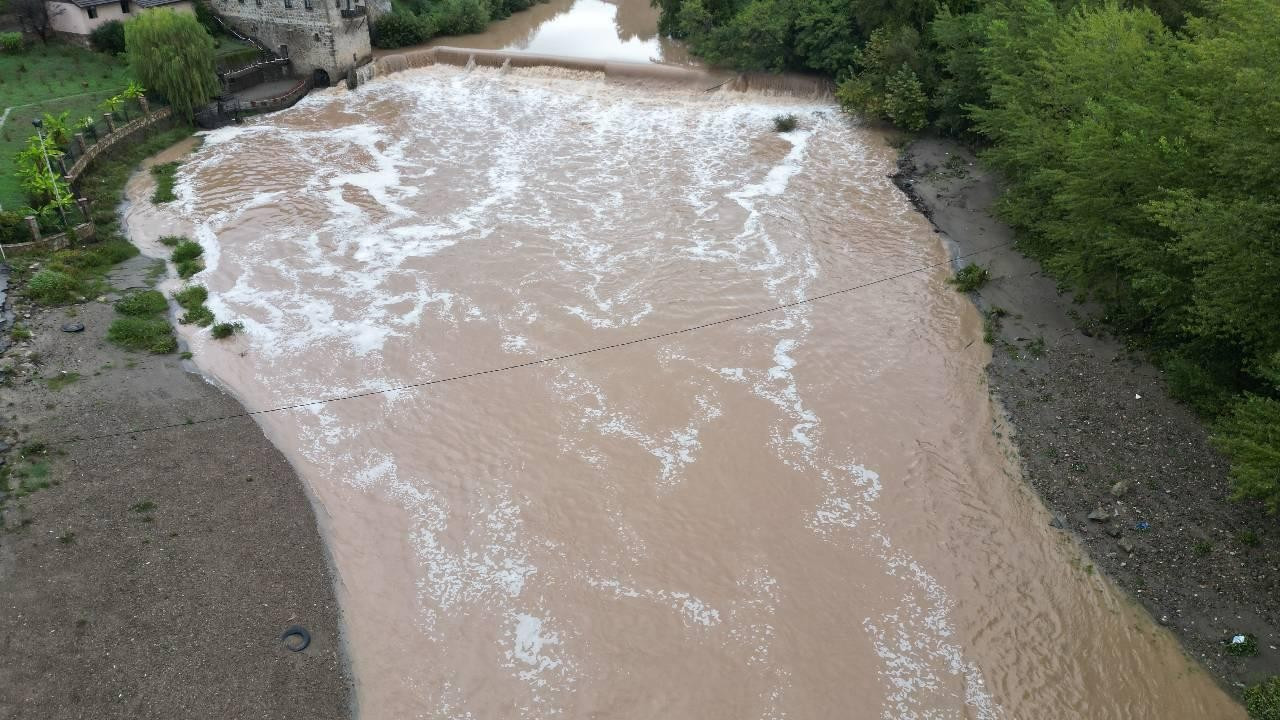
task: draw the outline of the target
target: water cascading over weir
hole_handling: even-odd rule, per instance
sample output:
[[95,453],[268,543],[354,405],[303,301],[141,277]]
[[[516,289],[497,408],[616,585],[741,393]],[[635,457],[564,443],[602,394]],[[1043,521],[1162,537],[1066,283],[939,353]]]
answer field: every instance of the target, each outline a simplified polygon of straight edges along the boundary
[[760,73],[740,73],[670,65],[569,57],[565,56],[497,50],[485,50],[445,46],[437,46],[420,50],[386,55],[361,66],[351,68],[346,75],[348,89],[354,89],[376,78],[408,70],[440,64],[465,67],[516,68],[547,67],[589,73],[600,73],[610,78],[649,81],[672,85],[698,86],[707,91],[719,90],[754,91],[814,99],[829,99],[834,88],[826,78]]

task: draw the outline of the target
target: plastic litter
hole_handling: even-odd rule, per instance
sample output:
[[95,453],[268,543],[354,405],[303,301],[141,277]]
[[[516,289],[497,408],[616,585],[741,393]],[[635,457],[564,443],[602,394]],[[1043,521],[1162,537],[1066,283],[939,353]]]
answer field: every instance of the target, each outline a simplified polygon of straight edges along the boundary
[[1139,521],[1135,526],[1135,530],[1144,531],[1150,529],[1150,524],[1146,521]]

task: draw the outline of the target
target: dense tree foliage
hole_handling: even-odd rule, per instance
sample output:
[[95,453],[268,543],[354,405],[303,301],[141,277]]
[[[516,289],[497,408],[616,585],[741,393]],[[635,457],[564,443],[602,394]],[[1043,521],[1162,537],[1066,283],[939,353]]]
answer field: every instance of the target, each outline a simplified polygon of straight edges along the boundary
[[145,12],[125,24],[127,55],[132,75],[144,85],[162,95],[168,102],[176,115],[190,121],[196,111],[221,90],[215,71],[214,40],[192,14],[162,10]]
[[91,47],[97,51],[115,55],[123,55],[126,49],[124,27],[123,22],[116,20],[111,20],[100,25],[91,32],[89,38]]
[[532,6],[536,0],[406,0],[399,2],[393,3],[393,11],[379,18],[372,27],[372,40],[375,46],[385,48],[398,48],[422,43],[438,35],[457,35],[481,32],[490,21],[508,17],[511,13]]
[[1173,391],[1207,417],[1219,417],[1219,444],[1233,459],[1241,494],[1266,500],[1274,510],[1280,497],[1280,215],[1280,36],[1280,0],[1146,0],[958,0],[946,6],[929,0],[654,0],[661,7],[663,31],[684,38],[710,61],[746,69],[816,71],[836,78],[840,103],[852,111],[914,130],[928,127],[976,143],[1007,184],[998,210],[1019,232],[1020,246],[1064,282],[1104,303],[1111,321],[1147,347],[1166,370]]

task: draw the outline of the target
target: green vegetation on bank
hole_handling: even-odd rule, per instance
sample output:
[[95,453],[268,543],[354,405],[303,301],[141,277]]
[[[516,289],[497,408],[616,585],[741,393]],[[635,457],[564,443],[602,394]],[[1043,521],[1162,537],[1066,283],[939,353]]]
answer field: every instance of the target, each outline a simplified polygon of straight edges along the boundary
[[998,213],[1018,231],[1019,247],[1065,284],[1104,305],[1110,323],[1146,351],[1166,370],[1171,391],[1216,425],[1219,446],[1231,457],[1237,494],[1280,510],[1280,169],[1280,143],[1274,119],[1280,114],[1280,0],[1151,0],[1122,3],[1106,0],[964,0],[947,5],[916,0],[659,0],[661,31],[686,39],[695,51],[713,62],[748,69],[814,71],[833,77],[844,108],[912,130],[930,129],[979,145],[983,161],[1000,172],[1006,185]]
[[11,109],[0,133],[0,207],[13,211],[26,203],[20,183],[14,156],[28,144],[28,137],[33,134],[32,120],[48,114],[56,116],[66,113],[71,123],[77,123],[87,117],[101,119],[103,101],[116,94],[128,84],[127,70],[123,62],[111,56],[67,44],[30,45],[17,53],[0,53],[0,115],[6,107]]
[[195,112],[221,91],[215,68],[214,39],[192,14],[171,12],[146,12],[127,22],[124,27],[129,67],[135,78],[145,86],[153,88],[166,98],[176,115],[190,122]]
[[393,11],[379,18],[371,27],[371,39],[376,48],[396,48],[419,44],[437,36],[459,35],[480,32],[489,22],[507,17],[514,12],[528,8],[541,0],[393,0]]
[[153,165],[150,171],[156,183],[151,199],[154,204],[162,204],[176,199],[174,192],[175,176],[180,163],[176,162],[169,162]]
[[1247,710],[1255,720],[1280,720],[1280,675],[1245,690],[1244,695]]

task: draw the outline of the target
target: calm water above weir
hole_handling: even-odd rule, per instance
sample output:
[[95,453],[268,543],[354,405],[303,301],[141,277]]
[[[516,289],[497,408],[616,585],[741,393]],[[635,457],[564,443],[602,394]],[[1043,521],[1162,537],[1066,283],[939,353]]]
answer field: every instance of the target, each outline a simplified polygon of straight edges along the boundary
[[[180,171],[178,208],[170,216],[138,206],[130,231],[149,238],[183,226],[205,246],[210,305],[220,319],[242,319],[247,333],[222,343],[188,327],[197,363],[255,410],[453,377],[452,381],[257,416],[314,491],[338,572],[362,718],[1230,718],[1244,715],[1150,620],[1094,573],[1022,485],[982,383],[986,354],[977,313],[937,267],[808,304],[537,365],[522,363],[685,329],[944,262],[941,242],[886,177],[895,159],[883,139],[820,102],[619,82],[549,68],[508,72],[438,66],[380,77],[358,90],[316,93],[291,110],[214,132]],[[571,55],[572,45],[533,47],[554,23],[585,28],[600,2],[583,0],[529,32],[528,48]],[[773,116],[796,113],[799,130],[774,133]]]

